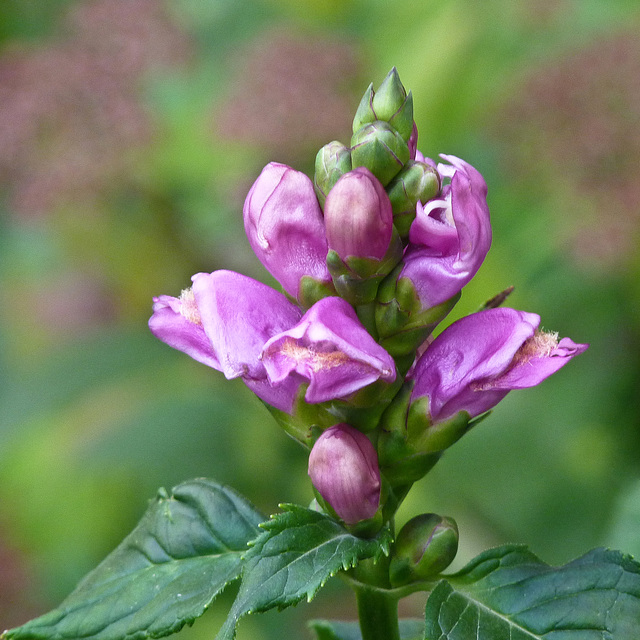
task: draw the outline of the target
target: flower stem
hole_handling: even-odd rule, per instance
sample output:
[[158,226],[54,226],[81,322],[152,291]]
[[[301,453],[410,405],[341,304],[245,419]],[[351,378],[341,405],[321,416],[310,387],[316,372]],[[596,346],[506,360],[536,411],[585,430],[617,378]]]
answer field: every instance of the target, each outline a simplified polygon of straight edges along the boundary
[[354,585],[356,597],[362,640],[400,640],[397,606],[398,599],[388,592],[388,563],[386,559],[381,559],[376,565],[370,560],[365,560],[356,569],[357,581]]
[[361,586],[356,589],[356,595],[360,627],[363,640],[400,640],[397,607],[397,600],[378,589]]

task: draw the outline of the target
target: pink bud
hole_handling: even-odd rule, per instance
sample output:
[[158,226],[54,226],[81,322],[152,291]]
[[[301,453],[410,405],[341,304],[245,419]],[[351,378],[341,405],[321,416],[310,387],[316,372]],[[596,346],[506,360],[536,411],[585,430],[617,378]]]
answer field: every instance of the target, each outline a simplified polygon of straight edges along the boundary
[[245,229],[250,245],[263,265],[280,283],[286,292],[295,298],[299,298],[301,278],[307,276],[321,283],[329,283],[331,279],[326,267],[327,244],[322,213],[311,180],[304,174],[280,163],[269,163],[263,170],[247,195],[243,210]]
[[380,501],[380,475],[377,454],[370,440],[361,432],[346,424],[338,424],[324,431],[314,445],[310,455],[308,472],[315,488],[341,519],[348,525],[372,518],[378,509]]
[[329,248],[337,252],[341,259],[345,260],[350,257],[382,259],[388,250],[392,235],[393,217],[391,202],[383,186],[369,170],[362,166],[343,175],[336,183],[327,196],[324,211],[326,234]]

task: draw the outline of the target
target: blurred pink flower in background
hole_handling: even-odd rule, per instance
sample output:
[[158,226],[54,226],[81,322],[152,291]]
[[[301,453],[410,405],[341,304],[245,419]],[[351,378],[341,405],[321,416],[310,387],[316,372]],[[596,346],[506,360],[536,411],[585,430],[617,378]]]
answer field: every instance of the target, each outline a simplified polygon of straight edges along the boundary
[[578,262],[622,265],[635,254],[640,230],[640,183],[636,177],[640,160],[640,41],[635,30],[630,29],[591,41],[588,45],[559,57],[555,55],[545,64],[529,75],[499,117],[494,133],[507,143],[519,172],[525,174],[544,158],[550,173],[578,195],[573,208],[568,208],[561,217],[569,219],[572,250]]
[[95,195],[116,178],[126,175],[127,164],[126,153],[149,140],[153,130],[149,116],[140,100],[140,84],[144,73],[169,65],[182,64],[189,58],[189,40],[167,13],[163,4],[150,0],[93,0],[72,6],[66,20],[63,37],[35,47],[13,43],[0,57],[0,183],[8,192],[10,209],[23,216],[42,215],[62,204],[75,203]]
[[223,139],[236,140],[261,146],[272,160],[292,163],[330,140],[351,135],[352,108],[359,98],[353,90],[358,86],[360,64],[357,51],[352,44],[334,37],[311,36],[307,34],[274,30],[257,37],[230,65],[243,71],[236,74],[228,96],[219,106],[214,116],[215,130]]

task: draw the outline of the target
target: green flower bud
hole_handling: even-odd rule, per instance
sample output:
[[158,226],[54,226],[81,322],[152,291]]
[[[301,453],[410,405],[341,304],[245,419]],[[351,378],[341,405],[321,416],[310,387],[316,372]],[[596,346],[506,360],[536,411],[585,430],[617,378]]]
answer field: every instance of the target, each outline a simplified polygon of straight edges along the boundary
[[328,193],[340,177],[351,170],[352,166],[350,151],[347,147],[338,141],[334,141],[321,148],[316,157],[315,163],[314,186],[316,194],[320,203],[323,207]]
[[399,133],[406,142],[408,142],[412,135],[414,126],[413,111],[413,101],[412,94],[410,91],[402,106],[388,121],[391,126]]
[[373,98],[374,96],[373,83],[371,83],[365,92],[356,111],[353,122],[352,130],[354,134],[367,124],[370,124],[378,119],[373,108]]
[[389,72],[375,93],[372,102],[373,109],[377,115],[377,119],[388,121],[403,105],[407,96],[407,92],[401,82],[396,67],[393,67]]
[[362,98],[353,121],[353,133],[355,134],[366,125],[378,121],[386,121],[398,132],[405,142],[409,140],[413,129],[413,102],[411,92],[407,93],[399,78],[396,68],[393,67],[380,86],[376,93],[371,83]]
[[353,136],[351,142],[351,156],[353,168],[360,167],[365,167],[371,171],[384,187],[397,175],[410,158],[409,148],[406,142],[398,132],[387,123],[378,120],[359,129]]
[[431,513],[417,516],[410,520],[400,531],[396,539],[390,565],[390,583],[395,587],[415,581],[427,579],[440,573],[450,565],[457,553],[459,536],[456,522],[451,518]]
[[402,238],[408,238],[410,227],[416,215],[416,202],[424,203],[436,197],[440,191],[441,181],[439,174],[434,168],[425,163],[417,161],[409,161],[390,183],[386,188],[392,205],[394,224]]

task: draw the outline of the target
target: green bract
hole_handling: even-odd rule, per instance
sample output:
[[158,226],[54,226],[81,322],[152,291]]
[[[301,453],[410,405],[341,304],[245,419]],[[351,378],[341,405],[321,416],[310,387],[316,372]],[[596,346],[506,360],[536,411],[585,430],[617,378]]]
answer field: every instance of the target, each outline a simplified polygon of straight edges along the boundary
[[351,158],[353,168],[362,167],[368,168],[385,187],[400,171],[404,165],[410,158],[410,153],[406,142],[398,132],[388,123],[378,120],[364,126],[353,135],[351,141]]

